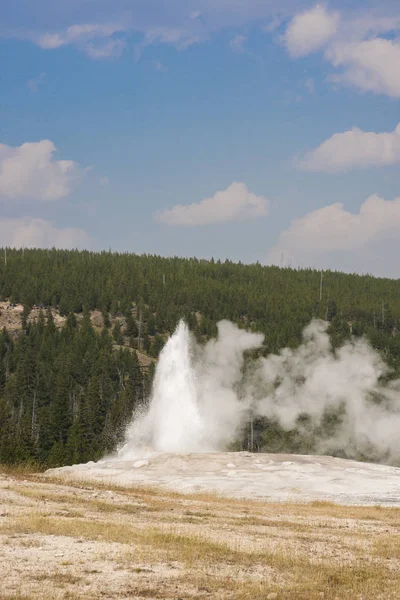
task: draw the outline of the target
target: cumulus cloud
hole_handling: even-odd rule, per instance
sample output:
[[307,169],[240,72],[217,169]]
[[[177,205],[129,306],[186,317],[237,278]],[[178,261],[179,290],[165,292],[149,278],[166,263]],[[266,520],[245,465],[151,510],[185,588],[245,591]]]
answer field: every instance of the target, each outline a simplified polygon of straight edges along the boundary
[[389,16],[379,12],[371,13],[367,10],[360,16],[359,12],[345,14],[329,11],[324,5],[317,5],[310,10],[298,13],[290,22],[283,37],[289,55],[294,58],[303,57],[318,50],[323,50],[325,59],[338,71],[329,77],[329,80],[354,86],[361,90],[396,97],[400,97],[400,41],[398,36],[400,29],[400,16],[398,12]]
[[55,160],[54,155],[56,148],[51,140],[43,140],[35,143],[25,143],[17,147],[0,144],[0,199],[53,201],[67,196],[71,191],[74,184],[79,178],[80,172],[76,162],[69,160]]
[[120,39],[112,37],[125,31],[123,26],[112,24],[87,23],[71,25],[61,32],[50,32],[42,34],[35,39],[37,45],[44,49],[55,49],[67,45],[74,45],[81,49],[91,58],[96,59],[119,56],[123,50],[126,44]]
[[378,38],[352,43],[338,42],[326,50],[326,58],[337,68],[343,67],[343,72],[335,75],[331,78],[337,82],[342,82],[353,85],[362,90],[385,94],[391,97],[400,97],[400,41],[376,37]]
[[58,228],[49,222],[41,219],[27,217],[25,218],[6,218],[0,219],[0,237],[3,246],[14,247],[19,248],[23,247],[27,248],[32,247],[49,248],[54,247],[66,249],[79,248],[87,248],[91,246],[91,241],[89,236],[85,230],[77,228]]
[[333,37],[337,31],[339,25],[340,17],[337,12],[329,11],[325,6],[317,4],[314,8],[297,14],[290,22],[283,37],[284,42],[291,57],[301,57],[316,51],[325,46]]
[[296,160],[297,167],[303,170],[327,172],[336,172],[349,170],[400,164],[400,122],[393,132],[376,133],[372,132],[365,132],[357,128],[341,133],[336,133],[326,140],[319,146],[306,154],[303,158]]
[[251,219],[268,215],[269,201],[262,196],[258,196],[250,192],[245,184],[234,182],[226,190],[216,192],[214,196],[202,200],[201,202],[188,205],[176,205],[172,209],[161,212],[156,215],[157,220],[168,225],[181,226],[193,226],[206,225],[231,221],[240,220]]
[[[321,208],[293,221],[288,229],[281,233],[277,244],[268,253],[266,262],[269,264],[301,266],[310,266],[321,263],[321,258],[327,260],[336,253],[367,252],[370,244],[380,244],[391,237],[399,239],[400,229],[400,196],[389,202],[377,195],[371,195],[362,205],[358,214],[353,214],[345,210],[342,203],[337,203]],[[353,260],[354,266],[357,261]]]

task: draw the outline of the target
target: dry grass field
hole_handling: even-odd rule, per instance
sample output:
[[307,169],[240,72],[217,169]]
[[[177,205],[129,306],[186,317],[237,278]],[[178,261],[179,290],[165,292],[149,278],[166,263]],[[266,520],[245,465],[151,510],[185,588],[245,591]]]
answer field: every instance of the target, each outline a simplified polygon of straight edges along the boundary
[[346,507],[320,502],[308,504],[271,503],[233,500],[205,494],[189,496],[163,490],[140,488],[130,489],[46,480],[39,475],[7,470],[0,467],[0,594],[1,600],[44,599],[164,599],[307,600],[390,600],[400,599],[400,509],[373,507]]

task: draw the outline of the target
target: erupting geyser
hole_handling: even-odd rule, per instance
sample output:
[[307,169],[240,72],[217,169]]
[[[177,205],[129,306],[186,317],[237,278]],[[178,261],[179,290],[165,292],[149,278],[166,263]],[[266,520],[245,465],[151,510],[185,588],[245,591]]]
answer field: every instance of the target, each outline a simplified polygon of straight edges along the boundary
[[181,321],[161,353],[148,409],[143,413],[136,413],[127,431],[125,444],[119,451],[118,456],[125,459],[136,455],[145,448],[157,452],[208,452],[221,450],[231,441],[239,425],[243,422],[248,403],[243,395],[239,396],[236,388],[241,379],[245,351],[261,345],[264,335],[245,332],[226,320],[218,324],[219,335],[217,340],[212,340],[203,347],[198,346],[184,321]]
[[155,379],[152,401],[148,415],[153,430],[152,445],[155,450],[162,452],[172,452],[185,450],[196,452],[204,448],[204,425],[202,419],[197,395],[194,368],[193,370],[190,343],[190,333],[186,324],[182,320],[175,333],[171,338],[166,349],[161,358]]
[[177,329],[162,351],[156,373],[150,405],[147,413],[134,421],[129,431],[127,444],[122,448],[120,455],[124,455],[137,445],[151,447],[153,451],[163,452],[198,452],[205,449],[205,429],[200,409],[192,360],[190,332],[186,324],[182,320]]

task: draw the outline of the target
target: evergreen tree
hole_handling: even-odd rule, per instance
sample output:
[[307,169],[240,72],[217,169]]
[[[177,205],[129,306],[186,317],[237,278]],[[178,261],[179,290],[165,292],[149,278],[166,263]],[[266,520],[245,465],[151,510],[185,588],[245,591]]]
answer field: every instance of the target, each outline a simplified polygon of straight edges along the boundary
[[104,325],[104,327],[108,329],[111,325],[111,324],[108,311],[106,306],[103,306],[102,313]]
[[113,338],[116,344],[121,345],[123,344],[123,337],[121,328],[121,324],[119,320],[116,320],[112,332]]

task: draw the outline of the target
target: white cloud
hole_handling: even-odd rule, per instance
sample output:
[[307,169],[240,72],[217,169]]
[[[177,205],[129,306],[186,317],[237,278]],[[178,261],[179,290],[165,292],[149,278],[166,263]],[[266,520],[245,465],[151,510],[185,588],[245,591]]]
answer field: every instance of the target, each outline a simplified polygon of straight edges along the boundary
[[326,57],[336,68],[343,67],[343,72],[332,77],[333,81],[347,83],[355,86],[362,90],[385,94],[391,97],[400,97],[400,41],[387,39],[377,38],[351,43],[341,41],[331,46],[326,52]]
[[169,70],[168,69],[161,61],[155,61],[154,66],[155,70],[161,73],[165,73]]
[[66,37],[59,34],[50,33],[46,33],[39,37],[37,41],[37,45],[44,49],[55,49],[60,47],[69,42],[66,41]]
[[[400,232],[400,197],[388,202],[377,195],[371,195],[362,205],[358,214],[353,214],[345,210],[342,203],[336,203],[314,211],[292,222],[289,228],[281,233],[277,244],[269,252],[267,256],[267,263],[282,265],[290,264],[294,266],[309,266],[317,264],[321,266],[326,265],[336,255],[346,253],[351,257],[349,264],[356,265],[362,255],[367,253],[370,245],[381,245],[391,238],[399,240]],[[392,268],[397,260],[397,254],[392,262]],[[383,261],[387,262],[390,257],[383,256]],[[396,271],[399,272],[396,264]]]
[[400,97],[399,53],[400,9],[393,0],[363,0],[363,10],[359,9],[359,0],[336,0],[326,5],[324,1],[311,7],[309,0],[246,0],[199,0],[189,8],[184,0],[163,3],[159,0],[148,2],[131,1],[127,11],[127,0],[105,0],[96,4],[96,21],[93,22],[93,2],[81,2],[69,0],[59,0],[55,9],[53,0],[41,0],[38,4],[28,0],[19,0],[17,9],[12,2],[0,25],[0,36],[21,39],[28,39],[45,49],[54,49],[70,44],[94,59],[120,56],[125,46],[125,36],[132,31],[143,36],[136,49],[136,58],[150,44],[169,44],[181,49],[202,41],[221,30],[238,30],[258,21],[267,24],[262,28],[270,33],[283,23],[289,23],[282,39],[291,57],[300,57],[319,50],[325,51],[325,57],[337,72],[334,76],[336,81],[352,85],[360,89]]
[[45,78],[45,73],[42,72],[38,77],[28,80],[27,85],[28,89],[33,93],[37,93],[40,85],[42,84]]
[[55,160],[53,156],[56,150],[54,145],[49,139],[33,143],[25,143],[17,147],[0,144],[0,199],[21,200],[33,200],[48,201],[57,200],[68,195],[71,191],[74,184],[79,178],[80,172],[76,162],[69,160]]
[[244,45],[247,40],[246,36],[242,34],[237,34],[229,43],[229,45],[232,51],[239,53],[243,53],[244,51]]
[[151,45],[164,44],[169,44],[175,46],[180,50],[182,50],[200,41],[200,38],[196,35],[191,34],[180,28],[171,28],[159,27],[157,28],[153,28],[146,32],[144,39],[141,45],[143,47]]
[[74,45],[85,52],[90,58],[97,59],[119,56],[125,47],[125,43],[120,39],[115,39],[115,34],[124,33],[125,27],[113,24],[106,24],[88,23],[86,24],[77,24],[67,27],[65,31],[53,33],[52,32],[43,34],[35,39],[37,45],[44,49],[55,49],[67,45]]
[[266,216],[268,213],[269,201],[262,196],[257,196],[249,191],[245,184],[234,182],[226,190],[217,192],[213,197],[204,199],[200,202],[189,205],[176,205],[171,210],[167,210],[156,215],[157,220],[169,225],[182,226],[193,226],[206,225],[231,221],[250,219]]
[[302,159],[296,161],[298,168],[310,171],[335,172],[344,171],[357,168],[366,168],[400,164],[400,122],[393,132],[383,133],[365,132],[356,127],[343,133],[336,133],[315,149],[306,154]]
[[159,0],[144,1],[134,0],[103,0],[96,2],[92,0],[81,1],[75,0],[41,0],[35,3],[30,0],[18,0],[18,8],[15,2],[10,2],[10,9],[5,12],[0,24],[0,36],[18,39],[28,39],[48,49],[73,44],[80,50],[90,54],[87,44],[96,37],[106,43],[111,38],[120,37],[120,33],[127,34],[131,32],[142,35],[145,47],[150,43],[170,44],[183,49],[192,43],[209,39],[210,35],[223,30],[237,30],[258,20],[262,23],[272,22],[271,31],[281,21],[291,16],[298,2],[294,0],[279,0],[279,10],[275,0],[198,0],[194,3],[186,0],[174,0],[170,2]]
[[[149,46],[166,44],[171,45],[180,51],[184,50],[190,46],[201,41],[201,37],[191,33],[184,28],[164,27],[150,27],[144,34],[143,40],[135,47],[135,60],[138,61],[141,57],[144,49]],[[163,68],[162,63],[158,63],[161,67],[160,72]]]
[[308,78],[305,83],[305,86],[307,90],[310,94],[313,94],[315,91],[315,86],[314,81],[312,78]]
[[290,22],[283,37],[284,42],[291,57],[300,57],[316,51],[322,48],[330,41],[337,31],[340,19],[339,14],[335,12],[328,11],[324,5],[317,5],[310,10],[299,13]]
[[290,56],[294,58],[302,57],[318,50],[323,50],[325,58],[338,72],[327,78],[333,82],[349,84],[362,90],[385,94],[392,97],[400,97],[400,40],[396,36],[400,30],[400,12],[385,15],[382,10],[372,13],[367,10],[363,13],[355,12],[341,15],[337,12],[329,11],[324,5],[317,5],[310,10],[296,14],[290,22],[284,35],[283,40]]
[[121,40],[116,39],[112,39],[105,43],[95,44],[90,43],[85,46],[85,52],[90,58],[97,59],[116,57],[120,56],[125,48],[125,42]]
[[282,17],[277,15],[273,15],[270,19],[267,24],[265,24],[262,28],[262,30],[268,33],[272,33],[277,29],[279,28],[282,23]]
[[0,237],[3,246],[22,248],[36,247],[47,248],[55,247],[67,249],[76,248],[87,248],[91,246],[91,241],[89,235],[83,229],[75,228],[58,228],[54,226],[49,222],[41,219],[29,218],[21,218],[9,219],[5,218],[0,220]]

